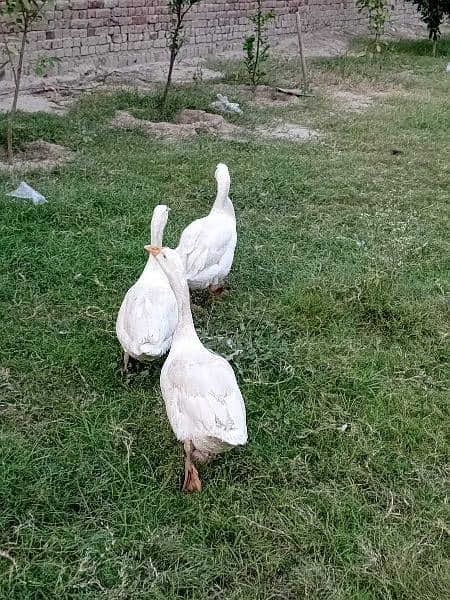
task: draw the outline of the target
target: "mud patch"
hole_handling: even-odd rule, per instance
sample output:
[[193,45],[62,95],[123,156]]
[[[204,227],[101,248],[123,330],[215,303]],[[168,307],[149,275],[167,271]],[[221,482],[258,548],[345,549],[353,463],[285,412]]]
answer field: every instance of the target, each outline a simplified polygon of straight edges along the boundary
[[36,170],[36,169],[48,171],[53,169],[70,160],[74,157],[74,153],[64,146],[47,142],[43,140],[37,140],[32,142],[25,144],[22,150],[15,153],[13,166],[8,164],[5,151],[2,147],[0,151],[0,170],[9,171]]
[[126,111],[117,111],[114,117],[109,123],[110,127],[122,129],[138,129],[156,137],[174,141],[180,138],[192,137],[200,133],[209,133],[227,139],[235,138],[239,128],[225,120],[223,116],[210,113],[200,110],[195,110],[185,109],[179,114],[174,123],[164,122],[154,122],[138,119]]

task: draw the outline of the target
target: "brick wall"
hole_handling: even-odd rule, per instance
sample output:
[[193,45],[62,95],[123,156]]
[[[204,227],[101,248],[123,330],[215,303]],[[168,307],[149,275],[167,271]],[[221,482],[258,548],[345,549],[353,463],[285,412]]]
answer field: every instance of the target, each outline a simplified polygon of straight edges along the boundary
[[[166,0],[56,0],[55,10],[47,12],[41,22],[36,24],[30,35],[30,45],[28,49],[28,65],[45,54],[60,57],[59,71],[70,70],[84,64],[93,64],[106,68],[120,67],[138,63],[154,61],[167,57],[165,34],[166,24],[169,18]],[[240,48],[248,27],[248,15],[254,12],[256,2],[247,0],[204,0],[187,16],[187,43],[183,50],[184,56],[193,56]],[[295,17],[293,13],[300,7],[305,29],[310,29],[327,26],[348,26],[365,23],[356,9],[354,0],[265,0],[264,9],[274,9],[278,16],[271,29],[271,36],[287,35],[295,32]],[[394,18],[403,18],[408,13],[412,14],[412,8],[406,8],[402,0],[390,0],[394,10]]]

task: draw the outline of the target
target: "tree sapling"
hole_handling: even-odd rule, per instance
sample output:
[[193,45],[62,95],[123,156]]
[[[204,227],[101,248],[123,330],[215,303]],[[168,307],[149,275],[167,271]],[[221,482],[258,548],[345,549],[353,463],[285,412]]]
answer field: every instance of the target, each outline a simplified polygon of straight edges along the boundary
[[164,109],[166,103],[169,90],[171,85],[173,69],[177,56],[184,42],[184,20],[187,14],[194,5],[198,4],[201,0],[169,0],[169,9],[171,14],[171,18],[166,35],[170,52],[169,67],[166,83],[161,101],[161,109]]
[[254,30],[253,34],[244,39],[243,49],[245,55],[243,61],[249,77],[251,85],[255,89],[265,75],[263,68],[263,64],[267,61],[270,47],[269,43],[265,37],[265,35],[269,22],[275,18],[275,14],[273,10],[263,13],[262,0],[257,0],[257,11],[250,19],[253,24]]
[[4,0],[0,5],[0,33],[6,60],[3,66],[8,65],[12,73],[14,84],[14,91],[12,105],[7,118],[7,158],[10,165],[13,161],[13,131],[23,70],[24,58],[28,35],[33,23],[41,18],[42,12],[53,4],[53,0]]

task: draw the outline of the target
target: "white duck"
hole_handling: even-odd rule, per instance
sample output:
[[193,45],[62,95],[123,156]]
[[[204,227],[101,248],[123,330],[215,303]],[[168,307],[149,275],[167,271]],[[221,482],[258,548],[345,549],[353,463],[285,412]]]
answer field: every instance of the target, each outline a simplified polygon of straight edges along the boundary
[[[116,325],[116,333],[124,352],[123,365],[123,370],[126,371],[130,357],[142,361],[148,360],[161,356],[169,350],[174,332],[178,319],[178,311],[175,297],[165,274],[154,257],[150,255],[146,265],[141,275],[134,285],[129,289],[124,298],[118,314]],[[163,233],[167,222],[169,209],[164,205],[157,205],[154,210],[151,222],[151,243],[157,245],[162,245]]]
[[179,319],[173,338],[171,349],[162,369],[160,379],[161,388],[170,424],[178,440],[184,443],[185,457],[185,475],[183,491],[201,491],[201,482],[193,462],[203,462],[236,446],[245,444],[247,440],[246,415],[244,402],[232,368],[225,359],[204,347],[197,335],[193,322],[190,306],[189,291],[184,270],[177,252],[168,248],[159,248],[152,246],[146,246],[147,250],[154,255],[166,274],[177,300]]
[[220,162],[216,167],[215,176],[217,183],[217,195],[209,215],[194,221],[184,229],[181,235],[179,244],[176,250],[182,260],[188,283],[190,289],[202,289],[209,288],[211,292],[217,295],[223,291],[223,283],[232,266],[237,239],[235,214],[233,205],[229,197],[230,179],[228,167]]

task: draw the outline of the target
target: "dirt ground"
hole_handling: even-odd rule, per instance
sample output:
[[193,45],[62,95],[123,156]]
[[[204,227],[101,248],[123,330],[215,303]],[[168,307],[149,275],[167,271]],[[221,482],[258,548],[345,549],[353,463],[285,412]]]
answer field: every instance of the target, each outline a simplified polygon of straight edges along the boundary
[[[305,32],[303,35],[303,41],[305,56],[308,58],[330,57],[351,54],[350,46],[354,39],[363,35],[367,35],[367,30],[361,27],[352,29],[338,29],[328,28],[312,31]],[[408,38],[427,37],[426,28],[422,23],[418,22],[404,24],[391,24],[386,27],[386,31],[385,38],[387,41],[399,38]],[[296,36],[287,36],[279,41],[274,47],[274,51],[279,55],[298,55],[298,42]]]
[[[18,105],[19,110],[27,112],[45,112],[64,114],[68,109],[84,92],[98,88],[111,91],[130,85],[143,91],[152,92],[157,84],[165,81],[167,63],[150,63],[109,71],[97,69],[92,65],[85,65],[76,72],[46,78],[25,77]],[[323,133],[298,124],[279,120],[273,124],[257,126],[254,131],[231,124],[223,116],[202,111],[186,110],[179,115],[176,123],[162,122],[157,123],[138,119],[126,111],[119,111],[110,122],[111,127],[130,129],[138,128],[151,135],[172,141],[206,132],[228,139],[232,138],[244,140],[256,135],[260,138],[282,138],[302,142],[320,139]],[[377,99],[400,94],[402,90],[368,89],[348,89],[339,81],[316,81],[318,89],[323,87],[337,109],[360,113],[370,107]],[[365,31],[324,29],[304,34],[304,46],[306,57],[329,57],[352,54],[351,44],[354,37],[362,35]],[[71,158],[72,154],[68,149],[41,140],[31,144],[16,156],[15,169],[43,168],[50,169]],[[237,92],[248,96],[249,104],[256,107],[281,108],[299,102],[296,96],[283,93],[272,87],[262,85],[253,93],[248,86],[217,83],[217,91],[230,96],[230,101]],[[207,59],[197,58],[178,61],[173,74],[173,82],[187,83],[197,79],[204,81],[219,79],[223,74],[207,67]],[[388,26],[386,39],[424,36],[426,32],[422,24]],[[280,57],[298,56],[298,42],[296,36],[283,38],[272,45],[273,55]],[[0,91],[0,113],[9,110],[12,92],[12,83],[3,81]],[[243,53],[239,51],[216,54],[217,59],[238,58]],[[4,156],[0,156],[0,169],[9,169]]]
[[[100,87],[113,90],[130,84],[144,91],[151,91],[155,88],[155,84],[165,81],[166,64],[158,63],[150,63],[143,65],[109,71],[87,66],[82,72],[75,72],[65,75],[40,78],[32,76],[24,76],[21,94],[19,98],[18,109],[27,112],[45,112],[61,114],[66,112],[72,103],[86,91]],[[195,77],[200,77],[205,81],[216,78],[221,77],[222,73],[206,68],[203,59],[196,61],[194,66],[191,61],[182,61],[174,67],[173,81],[180,83],[193,81]],[[12,92],[12,81],[2,82],[0,93],[0,112],[6,112],[10,108]]]
[[271,127],[259,126],[255,129],[255,134],[258,135],[269,138],[287,139],[293,141],[310,141],[321,138],[323,134],[316,130],[293,123],[287,122],[280,122]]
[[200,110],[185,109],[180,113],[175,123],[167,122],[154,122],[138,119],[126,111],[117,111],[114,117],[109,123],[110,127],[114,127],[122,129],[139,129],[150,135],[171,141],[181,138],[190,137],[206,132],[227,139],[238,139],[242,140],[250,138],[254,135],[258,137],[269,138],[287,139],[297,141],[309,141],[320,138],[323,134],[315,130],[292,123],[278,122],[271,126],[259,126],[253,132],[230,123],[220,115],[213,114]]
[[24,145],[22,150],[15,154],[13,166],[10,166],[7,162],[5,149],[0,148],[0,170],[7,171],[15,171],[39,169],[40,170],[51,170],[63,163],[71,159],[74,155],[72,151],[65,147],[57,144],[53,144],[42,140],[37,140]]
[[[146,91],[151,91],[157,83],[164,82],[167,65],[163,63],[150,63],[109,71],[97,68],[92,65],[86,65],[76,72],[43,78],[28,76],[24,78],[18,109],[27,112],[45,112],[64,113],[75,100],[85,91],[100,87],[108,89],[114,89],[130,83],[134,86]],[[350,45],[355,36],[364,34],[364,30],[339,30],[328,28],[304,33],[304,47],[306,57],[317,57],[336,56],[350,53]],[[221,73],[206,67],[206,59],[196,58],[179,61],[175,67],[173,77],[174,82],[189,82],[197,78],[205,81],[221,77]],[[425,36],[425,28],[421,23],[410,25],[398,25],[387,27],[386,39]],[[298,44],[296,36],[287,36],[273,43],[273,54],[280,56],[292,56],[298,54]],[[12,88],[12,82],[3,81],[0,91],[0,112],[6,112],[10,108]],[[290,97],[267,97],[262,88],[255,101],[261,104],[268,103],[274,106],[296,101]],[[235,58],[242,55],[241,49],[217,54],[216,58]],[[359,105],[358,110],[363,109],[366,101],[353,98],[348,101],[348,107]]]
[[139,129],[151,135],[172,141],[180,138],[191,137],[202,132],[206,132],[218,135],[223,138],[228,139],[235,137],[239,131],[239,128],[225,120],[223,116],[210,113],[200,110],[185,109],[180,113],[175,123],[169,122],[154,122],[138,119],[126,111],[118,111],[114,117],[110,122],[110,126],[122,129]]

